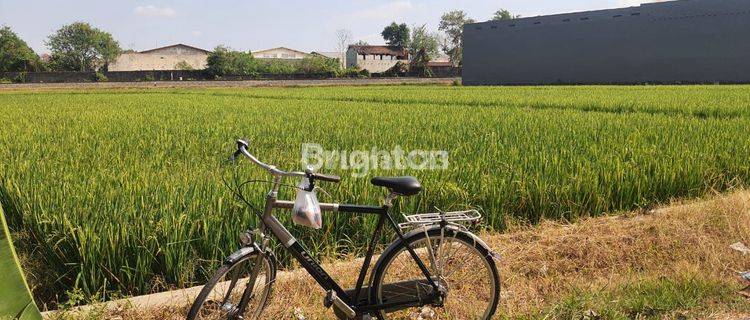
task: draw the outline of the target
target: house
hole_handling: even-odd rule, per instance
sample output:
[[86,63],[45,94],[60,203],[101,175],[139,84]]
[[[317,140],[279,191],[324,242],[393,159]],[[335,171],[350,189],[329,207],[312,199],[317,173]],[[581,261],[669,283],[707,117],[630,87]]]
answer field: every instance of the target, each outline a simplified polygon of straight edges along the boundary
[[329,59],[333,59],[339,61],[341,68],[345,68],[346,67],[345,62],[346,64],[346,54],[342,52],[334,52],[314,51],[316,52],[311,52],[311,55],[324,57]]
[[399,62],[408,63],[409,56],[408,51],[404,48],[396,46],[389,46],[351,45],[346,54],[346,67],[356,67],[374,73],[380,73],[386,71]]
[[207,65],[207,58],[210,51],[195,47],[183,44],[177,44],[138,52],[126,52],[119,55],[115,62],[109,64],[108,71],[136,71],[159,70],[177,70],[187,68],[197,70],[205,69]]
[[302,59],[310,55],[309,54],[301,51],[291,49],[284,47],[275,48],[257,51],[252,52],[253,58],[264,59],[276,59],[293,60],[297,60]]

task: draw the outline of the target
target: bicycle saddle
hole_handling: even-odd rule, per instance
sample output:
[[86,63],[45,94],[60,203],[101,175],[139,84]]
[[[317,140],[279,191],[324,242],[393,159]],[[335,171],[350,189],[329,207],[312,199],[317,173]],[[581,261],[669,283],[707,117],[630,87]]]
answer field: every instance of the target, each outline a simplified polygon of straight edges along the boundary
[[401,177],[375,177],[371,179],[371,183],[376,186],[386,187],[387,188],[394,192],[404,196],[409,196],[417,194],[421,191],[422,187],[419,181],[415,177],[409,176],[405,176]]

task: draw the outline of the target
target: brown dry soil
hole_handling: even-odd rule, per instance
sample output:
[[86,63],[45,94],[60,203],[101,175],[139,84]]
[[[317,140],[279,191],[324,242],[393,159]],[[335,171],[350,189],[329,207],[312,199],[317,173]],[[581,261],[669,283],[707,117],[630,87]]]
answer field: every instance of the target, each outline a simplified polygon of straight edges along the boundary
[[[591,218],[569,224],[548,221],[536,227],[518,226],[504,234],[483,234],[489,245],[503,256],[499,264],[502,280],[501,305],[496,318],[536,319],[750,319],[750,301],[737,293],[746,285],[738,276],[738,271],[750,270],[750,257],[730,248],[733,243],[741,242],[750,246],[750,191],[738,191],[728,195],[717,195],[708,199],[677,204],[650,211],[627,213],[609,217]],[[263,317],[269,319],[298,319],[301,314],[307,319],[332,319],[333,313],[322,306],[324,293],[301,269],[281,273],[275,286],[273,298]],[[106,307],[95,307],[84,314],[69,312],[48,315],[49,318],[183,319],[186,305],[173,305],[168,307],[146,308],[110,304]],[[360,260],[326,263],[325,268],[347,287],[355,282]]]
[[35,83],[13,84],[0,84],[0,90],[57,89],[77,89],[132,88],[208,88],[219,87],[232,88],[255,87],[330,86],[342,85],[346,86],[367,85],[399,85],[408,84],[412,85],[445,84],[450,84],[461,78],[343,78],[341,79],[283,80],[257,80],[235,81],[164,81],[142,82],[105,82],[83,83]]

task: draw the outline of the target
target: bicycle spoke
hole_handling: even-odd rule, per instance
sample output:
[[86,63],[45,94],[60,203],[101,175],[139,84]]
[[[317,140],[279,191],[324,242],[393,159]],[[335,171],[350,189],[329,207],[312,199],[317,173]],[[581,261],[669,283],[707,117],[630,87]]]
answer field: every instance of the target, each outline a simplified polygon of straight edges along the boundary
[[[446,294],[443,306],[435,309],[437,318],[460,319],[483,319],[493,312],[497,301],[495,278],[484,255],[479,252],[474,244],[457,238],[446,233],[442,239],[439,234],[434,233],[410,244],[421,260],[430,262],[430,268],[436,283]],[[378,301],[387,298],[388,301],[408,301],[401,299],[409,298],[413,301],[428,297],[433,287],[418,282],[415,287],[403,286],[402,282],[424,280],[424,276],[408,252],[402,248],[388,263],[380,280],[381,288],[378,294]],[[387,318],[407,318],[420,312],[420,307],[402,309],[389,309]]]
[[[245,319],[256,319],[263,307],[270,289],[270,275],[271,267],[268,260],[264,258],[257,260],[254,256],[246,260],[239,262],[226,271],[223,276],[214,283],[205,297],[205,301],[196,312],[195,319],[226,319],[231,317],[240,316]],[[242,315],[237,314],[243,303],[242,299],[244,294],[248,295],[244,304],[244,311]],[[263,264],[256,264],[259,260]]]

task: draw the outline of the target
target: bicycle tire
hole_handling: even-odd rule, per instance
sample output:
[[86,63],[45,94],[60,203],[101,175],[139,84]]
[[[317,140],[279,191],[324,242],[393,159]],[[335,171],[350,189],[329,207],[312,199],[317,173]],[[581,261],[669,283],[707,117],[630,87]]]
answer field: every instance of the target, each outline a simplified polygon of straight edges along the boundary
[[[424,241],[426,238],[435,239],[440,236],[441,229],[437,227],[426,231],[411,232],[405,236],[404,241],[398,240],[389,246],[383,253],[376,264],[371,280],[370,297],[372,304],[383,304],[384,300],[381,291],[384,286],[383,280],[386,272],[393,260],[399,257],[401,253],[409,255],[406,246]],[[493,286],[491,302],[485,314],[479,319],[490,319],[496,313],[499,302],[501,286],[500,281],[500,277],[494,260],[489,250],[482,241],[467,232],[446,227],[444,236],[447,238],[455,239],[477,251],[479,259],[483,260],[488,269],[491,279],[489,279]],[[385,310],[380,310],[377,316],[381,319],[388,319],[388,312]],[[429,270],[430,268],[430,261],[423,261]],[[446,301],[450,300],[451,297],[449,293]],[[420,273],[421,278],[425,277]]]
[[[214,274],[202,289],[191,306],[187,316],[187,320],[198,320],[201,309],[205,304],[209,296],[219,282],[229,272],[239,265],[246,262],[251,259],[257,258],[257,252],[252,252],[237,259],[228,259]],[[263,264],[266,268],[266,277],[261,300],[251,317],[244,317],[244,319],[254,319],[258,318],[268,303],[269,298],[271,294],[276,275],[276,267],[273,259],[269,253],[264,253],[262,258]],[[244,314],[248,314],[251,310],[245,310]],[[243,292],[248,289],[246,287]]]

